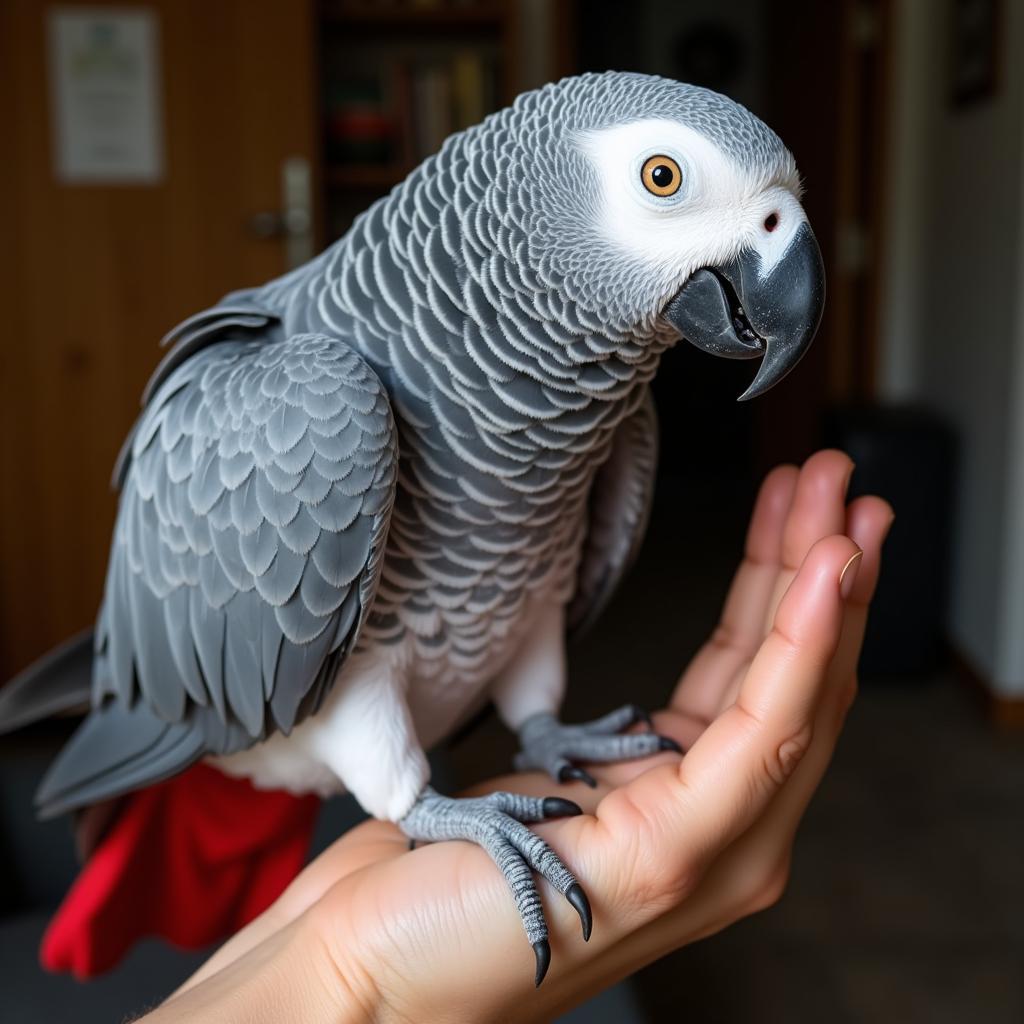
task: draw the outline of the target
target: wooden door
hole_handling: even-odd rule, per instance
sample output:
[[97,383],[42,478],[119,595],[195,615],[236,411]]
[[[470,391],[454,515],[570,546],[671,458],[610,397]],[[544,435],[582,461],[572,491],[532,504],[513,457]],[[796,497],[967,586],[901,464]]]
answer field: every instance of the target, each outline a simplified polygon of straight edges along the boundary
[[6,0],[0,6],[0,404],[0,681],[94,618],[100,598],[116,499],[108,484],[114,457],[139,408],[140,391],[159,358],[157,342],[170,327],[233,288],[259,283],[285,270],[285,245],[279,237],[257,237],[248,227],[254,214],[280,209],[283,160],[296,155],[312,160],[316,149],[312,0],[157,0],[142,5],[119,0],[114,9],[149,9],[157,16],[165,168],[162,179],[151,185],[70,185],[57,182],[52,149],[47,51],[49,5],[37,0]]

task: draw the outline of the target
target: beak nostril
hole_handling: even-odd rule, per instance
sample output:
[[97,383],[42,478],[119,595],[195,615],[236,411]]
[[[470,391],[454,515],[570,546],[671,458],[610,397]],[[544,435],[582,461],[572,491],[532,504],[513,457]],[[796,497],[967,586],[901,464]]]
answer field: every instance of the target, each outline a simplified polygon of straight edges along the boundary
[[779,222],[779,215],[775,212],[773,212],[767,216],[764,222],[764,227],[766,231],[771,232],[775,230]]

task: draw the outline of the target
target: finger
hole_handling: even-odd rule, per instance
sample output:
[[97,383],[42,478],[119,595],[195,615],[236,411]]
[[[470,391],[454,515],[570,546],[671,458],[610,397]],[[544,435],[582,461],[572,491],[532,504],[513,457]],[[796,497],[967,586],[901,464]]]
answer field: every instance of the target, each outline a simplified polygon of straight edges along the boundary
[[[882,547],[893,520],[892,508],[882,499],[871,496],[856,499],[849,507],[846,524],[853,540],[863,552],[849,596],[844,605],[840,640],[825,682],[814,726],[814,740],[790,782],[775,799],[770,812],[753,829],[762,833],[775,832],[774,847],[780,857],[790,849],[796,829],[831,758],[845,715],[853,701],[856,690],[856,670],[870,601],[879,577]],[[767,839],[762,837],[762,848],[767,847]]]
[[855,691],[857,666],[868,616],[868,609],[880,575],[882,547],[895,518],[890,505],[882,499],[874,496],[857,498],[847,509],[846,532],[864,553],[849,598],[846,602],[841,640],[830,670],[830,691],[834,694],[826,699],[849,707]]
[[[829,679],[823,685],[809,750],[795,770],[791,779],[772,797],[764,813],[710,866],[696,891],[669,914],[652,920],[629,940],[641,964],[679,946],[682,937],[712,933],[776,899],[779,885],[784,883],[796,830],[834,752],[844,716],[830,706]],[[851,619],[863,618],[878,577],[881,548],[893,516],[886,502],[874,497],[858,499],[849,506],[847,528],[864,552],[849,598],[845,604],[840,650],[849,640]],[[852,679],[857,653],[856,649],[847,667],[839,670]],[[658,716],[658,730],[671,729],[663,716]],[[834,675],[840,655],[838,651],[828,675]],[[859,651],[859,635],[854,639]]]
[[746,538],[744,553],[746,560],[757,565],[778,566],[781,558],[782,534],[793,499],[800,470],[795,466],[786,464],[775,468],[765,478],[757,496]]
[[719,625],[684,673],[670,702],[674,710],[708,721],[719,709],[723,690],[741,665],[751,657],[764,637],[764,623],[781,563],[782,535],[794,494],[799,473],[796,467],[787,465],[775,469],[765,478],[756,500],[746,541],[744,557],[733,579]]
[[[822,538],[845,532],[845,498],[854,465],[844,452],[828,449],[813,454],[801,468],[783,532],[781,550],[781,567],[775,578],[774,591],[765,605],[765,618],[761,626],[766,634],[770,628],[778,605],[811,547]],[[746,663],[739,663],[731,680],[723,687],[719,710],[734,703],[747,667]]]
[[[773,629],[757,653],[735,705],[713,722],[677,768],[654,769],[609,796],[598,808],[598,818],[612,837],[630,846],[635,863],[651,865],[652,877],[639,882],[654,887],[693,877],[723,847],[751,826],[790,776],[812,739],[812,728],[831,657],[839,641],[844,606],[839,582],[845,566],[855,573],[856,546],[845,536],[833,536],[815,544],[778,608]],[[635,884],[643,867],[631,874]],[[643,842],[646,849],[637,852],[636,843]]]
[[812,455],[801,468],[792,503],[783,531],[781,554],[784,568],[795,573],[814,544],[824,537],[844,532],[846,519],[845,498],[854,465],[845,453],[835,450],[823,450]]
[[848,709],[856,691],[856,667],[869,602],[878,579],[882,546],[894,518],[887,502],[875,497],[864,497],[850,504],[846,523],[864,552],[849,597],[845,603],[841,638],[818,706],[811,745],[788,783],[774,797],[768,810],[710,870],[700,885],[705,904],[724,918],[710,922],[713,931],[764,902],[765,888],[770,894],[785,876],[797,829],[832,757]]
[[841,640],[831,668],[829,689],[823,714],[830,715],[837,729],[852,705],[857,691],[857,669],[868,618],[869,605],[874,594],[880,574],[882,548],[894,519],[891,507],[885,500],[872,496],[868,496],[852,501],[847,513],[847,534],[860,546],[864,553],[849,599],[846,604]]
[[892,507],[888,502],[878,496],[864,496],[852,501],[847,510],[845,533],[866,552],[848,602],[850,606],[868,605],[874,595],[881,569],[881,548],[890,530],[895,517]]
[[[854,541],[863,551],[851,589],[844,605],[840,640],[830,665],[814,728],[816,740],[798,768],[792,781],[778,799],[790,803],[789,826],[791,837],[830,759],[846,711],[852,701],[856,685],[856,671],[869,605],[879,578],[882,548],[893,521],[893,513],[887,502],[874,496],[856,499],[848,509],[847,526]],[[776,818],[782,821],[786,815],[778,814]]]

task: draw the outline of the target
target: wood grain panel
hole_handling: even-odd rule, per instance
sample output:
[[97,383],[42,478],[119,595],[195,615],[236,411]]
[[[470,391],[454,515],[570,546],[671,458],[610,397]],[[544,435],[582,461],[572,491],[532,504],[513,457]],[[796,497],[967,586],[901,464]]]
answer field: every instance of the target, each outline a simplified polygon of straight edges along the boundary
[[34,0],[7,0],[0,8],[0,299],[4,310],[0,358],[0,678],[4,678],[61,639],[92,621],[98,606],[116,503],[108,484],[114,457],[136,414],[142,386],[158,360],[157,340],[174,324],[231,289],[264,281],[284,270],[283,245],[246,236],[245,223],[254,212],[279,208],[281,163],[289,155],[315,156],[312,4],[269,0],[163,0],[143,5],[159,14],[166,160],[166,179],[157,186],[62,186],[53,175],[45,42],[48,5]]

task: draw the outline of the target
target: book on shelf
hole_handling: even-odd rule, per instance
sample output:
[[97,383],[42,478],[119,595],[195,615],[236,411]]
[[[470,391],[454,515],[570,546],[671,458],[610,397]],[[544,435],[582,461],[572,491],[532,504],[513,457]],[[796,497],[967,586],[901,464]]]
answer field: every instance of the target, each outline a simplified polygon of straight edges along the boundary
[[442,143],[453,130],[451,77],[444,66],[432,64],[416,67],[413,73],[413,112],[414,156],[419,159],[440,149]]
[[478,123],[497,107],[497,78],[495,61],[479,51],[467,49],[455,52],[447,61],[416,65],[412,72],[414,158],[418,160],[439,150],[447,135]]
[[494,6],[480,0],[404,0],[404,5],[417,10],[458,9],[464,9],[485,6]]
[[361,74],[345,73],[327,83],[327,156],[335,166],[354,168],[393,168],[396,179],[421,160],[438,150],[451,133],[478,123],[498,105],[497,63],[493,56],[479,49],[463,48],[436,58],[398,57],[382,63],[378,69]]
[[425,11],[450,10],[470,10],[483,7],[494,8],[494,0],[347,0],[345,6],[350,10],[360,13],[378,8],[403,9],[414,14]]
[[455,54],[452,63],[454,114],[455,127],[458,130],[480,122],[493,107],[494,97],[488,94],[487,80],[483,58],[477,51],[461,51]]
[[390,162],[396,158],[396,150],[400,143],[400,131],[393,107],[388,103],[381,79],[374,75],[344,75],[330,80],[326,94],[326,131],[328,156],[334,162],[345,164],[381,164]]

